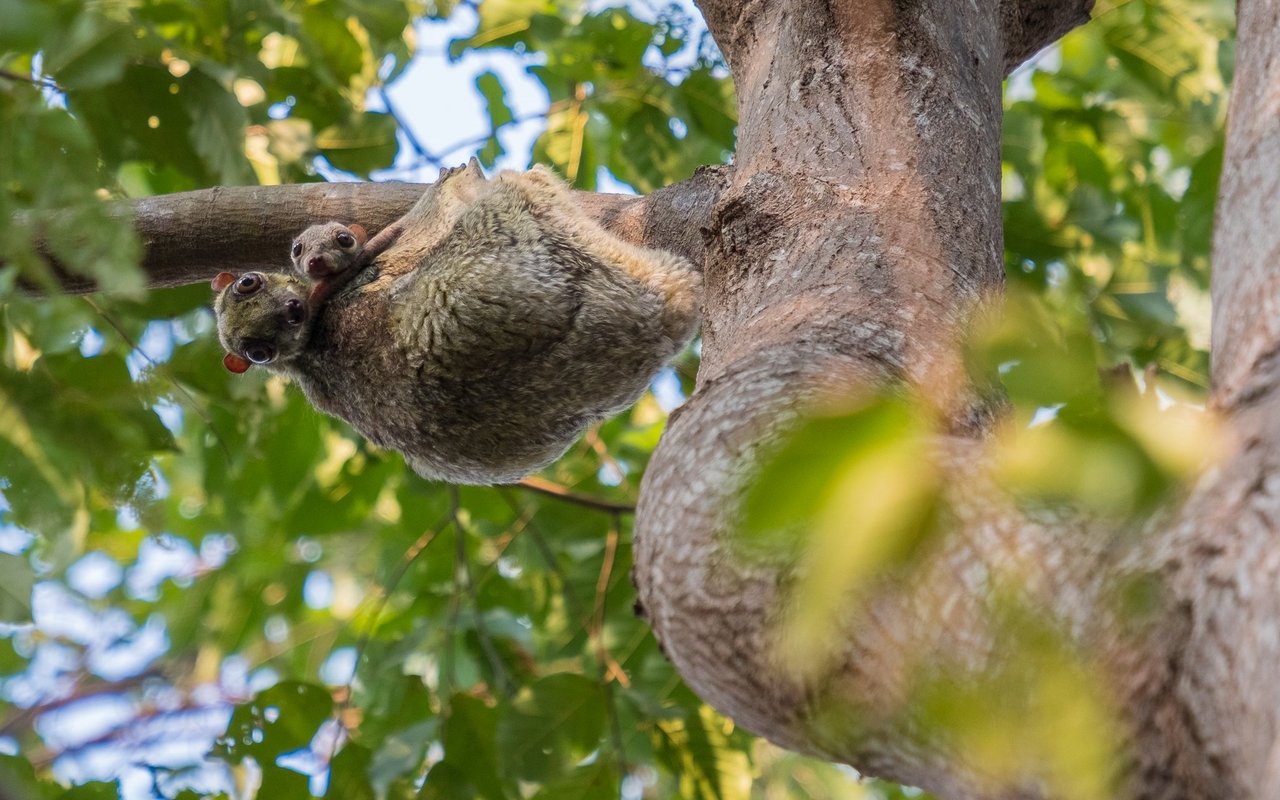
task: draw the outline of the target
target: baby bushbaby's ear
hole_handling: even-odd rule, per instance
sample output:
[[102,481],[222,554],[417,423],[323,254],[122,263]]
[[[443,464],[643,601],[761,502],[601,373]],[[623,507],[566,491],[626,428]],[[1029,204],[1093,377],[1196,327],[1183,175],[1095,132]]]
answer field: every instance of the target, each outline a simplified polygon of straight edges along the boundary
[[219,273],[211,282],[211,288],[216,292],[221,292],[224,288],[232,283],[235,279],[235,275],[229,272],[223,272]]
[[366,230],[361,224],[352,224],[348,227],[352,234],[362,246],[368,241],[368,235]]
[[238,374],[243,373],[249,369],[252,363],[238,354],[229,353],[224,356],[223,363],[227,370],[233,373]]

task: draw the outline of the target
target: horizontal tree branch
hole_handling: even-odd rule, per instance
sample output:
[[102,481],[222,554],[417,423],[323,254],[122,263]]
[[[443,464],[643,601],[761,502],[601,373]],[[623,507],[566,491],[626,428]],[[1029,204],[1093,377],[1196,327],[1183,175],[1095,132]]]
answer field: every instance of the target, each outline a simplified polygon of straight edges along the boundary
[[[223,187],[138,199],[128,204],[144,247],[143,267],[150,288],[175,286],[211,280],[219,271],[281,271],[289,269],[288,248],[293,237],[309,225],[332,220],[360,223],[374,233],[406,213],[426,188],[426,184],[360,182],[306,184],[264,187]],[[627,241],[677,252],[700,266],[703,248],[701,229],[707,225],[729,168],[703,168],[689,179],[643,197],[578,191],[577,197],[586,212]],[[91,279],[67,273],[52,263],[67,292],[86,292],[95,289]]]

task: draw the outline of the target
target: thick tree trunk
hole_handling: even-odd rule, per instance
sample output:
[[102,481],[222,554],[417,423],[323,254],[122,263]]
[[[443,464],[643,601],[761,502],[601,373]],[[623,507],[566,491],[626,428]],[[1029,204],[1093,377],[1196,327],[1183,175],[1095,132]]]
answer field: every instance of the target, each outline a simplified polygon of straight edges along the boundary
[[[1280,427],[1272,395],[1280,373],[1280,315],[1265,312],[1280,296],[1266,272],[1280,254],[1277,104],[1280,60],[1266,58],[1280,37],[1280,0],[1242,3],[1237,85],[1249,87],[1235,102],[1220,224],[1215,292],[1215,376],[1221,408],[1230,413],[1239,453],[1204,479],[1175,519],[1153,520],[1142,537],[1090,523],[1044,525],[1020,517],[983,479],[983,443],[959,438],[938,445],[955,524],[940,550],[905,585],[883,585],[865,612],[830,636],[845,645],[840,665],[818,687],[789,674],[772,659],[771,636],[796,565],[746,562],[733,550],[737,500],[759,454],[808,404],[904,378],[928,392],[960,431],[980,429],[954,366],[956,339],[976,307],[1000,288],[999,80],[1009,62],[1036,48],[1016,39],[1019,32],[1061,33],[1084,9],[1070,4],[764,0],[748,4],[704,0],[703,10],[735,74],[741,109],[737,167],[711,222],[702,372],[697,393],[674,417],[645,478],[636,531],[636,576],[642,603],[669,656],[696,691],[749,728],[791,747],[846,761],[866,772],[924,786],[945,797],[1042,796],[1048,784],[1036,774],[1000,784],[897,713],[909,667],[933,659],[963,673],[999,664],[988,616],[994,574],[1014,570],[1026,576],[1025,591],[1105,676],[1130,749],[1122,755],[1121,792],[1138,797],[1280,797],[1280,746],[1277,742],[1280,551],[1267,545],[1280,515],[1273,478]],[[1115,612],[1115,589],[1134,579],[1154,578],[1163,593],[1141,625]],[[857,718],[842,728],[822,713],[834,704]]]
[[[861,769],[959,797],[973,794],[972,777],[872,715],[847,742],[816,732],[814,697],[830,703],[835,683],[847,707],[871,710],[880,698],[898,695],[905,661],[939,648],[970,652],[965,624],[986,586],[952,587],[963,603],[951,608],[954,620],[903,592],[877,602],[878,625],[831,632],[835,641],[847,640],[844,671],[815,691],[770,662],[772,625],[779,613],[780,585],[792,577],[787,567],[743,563],[732,553],[736,498],[759,452],[821,394],[850,394],[903,377],[926,389],[961,429],[970,427],[956,355],[957,338],[977,306],[1002,288],[999,134],[1005,57],[998,4],[780,1],[751,3],[703,2],[704,14],[734,73],[739,103],[739,139],[734,178],[717,208],[706,266],[707,292],[699,389],[672,419],[647,473],[637,521],[635,574],[642,604],[669,656],[696,692],[749,728],[789,747],[847,761]],[[988,553],[967,550],[952,554],[956,566],[985,563]],[[980,645],[969,655],[976,665],[986,657]]]
[[1236,454],[1203,480],[1179,523],[1160,542],[1161,566],[1174,594],[1166,629],[1184,635],[1175,648],[1163,643],[1168,662],[1167,684],[1152,704],[1157,714],[1185,721],[1186,734],[1176,765],[1201,777],[1202,796],[1280,798],[1280,549],[1275,542],[1280,529],[1280,403],[1280,282],[1276,282],[1280,253],[1280,0],[1242,0],[1238,6],[1237,62],[1216,224],[1212,288],[1214,311],[1212,352],[1215,406],[1230,420]]

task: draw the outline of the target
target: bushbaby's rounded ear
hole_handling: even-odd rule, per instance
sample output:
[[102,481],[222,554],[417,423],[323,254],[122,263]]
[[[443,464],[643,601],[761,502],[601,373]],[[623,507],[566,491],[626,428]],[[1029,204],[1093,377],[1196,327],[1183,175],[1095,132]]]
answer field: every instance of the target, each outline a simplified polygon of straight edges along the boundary
[[211,282],[211,288],[216,292],[221,292],[224,288],[232,283],[235,279],[235,275],[229,272],[223,272],[219,273]]
[[223,363],[227,370],[233,373],[239,374],[243,373],[249,369],[252,363],[238,354],[229,353],[224,356]]
[[361,224],[352,224],[348,228],[362,246],[368,241],[368,235],[366,230]]

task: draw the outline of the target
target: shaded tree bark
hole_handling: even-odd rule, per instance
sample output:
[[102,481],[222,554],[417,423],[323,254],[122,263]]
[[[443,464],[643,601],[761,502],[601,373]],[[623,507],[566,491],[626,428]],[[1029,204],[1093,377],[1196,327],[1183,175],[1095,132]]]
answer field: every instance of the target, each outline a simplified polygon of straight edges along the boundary
[[[731,550],[739,493],[762,449],[816,399],[905,378],[930,392],[960,431],[979,429],[954,366],[954,341],[973,313],[1000,286],[998,173],[999,81],[1003,66],[1029,49],[1009,37],[1012,30],[1060,32],[1078,16],[1013,28],[1049,8],[1043,4],[860,3],[704,2],[703,9],[738,81],[741,129],[736,171],[716,210],[708,253],[704,361],[697,394],[674,417],[645,478],[636,535],[639,596],[667,652],[694,689],[744,725],[784,744],[953,797],[1042,796],[1041,775],[1000,785],[895,714],[907,666],[922,659],[980,672],[1000,661],[985,620],[993,573],[1016,564],[1028,577],[1026,591],[1105,673],[1130,743],[1119,779],[1126,794],[1139,797],[1280,796],[1276,617],[1280,558],[1266,545],[1275,528],[1273,391],[1280,316],[1267,312],[1279,293],[1267,273],[1278,253],[1276,61],[1268,52],[1280,38],[1280,3],[1256,0],[1241,8],[1237,85],[1251,87],[1235,102],[1222,206],[1214,282],[1216,398],[1232,424],[1240,451],[1204,479],[1175,519],[1153,520],[1140,538],[1089,520],[1049,525],[1022,518],[984,481],[981,441],[958,438],[939,444],[956,527],[911,584],[881,586],[867,614],[831,637],[845,643],[841,665],[817,687],[799,682],[770,661],[770,636],[795,565],[746,563]],[[1165,592],[1141,627],[1116,614],[1113,591],[1127,579],[1155,577]],[[859,723],[833,732],[820,713],[834,701],[860,715]]]
[[[1053,535],[1015,522],[995,529],[993,536],[955,537],[935,569],[939,582],[916,581],[940,602],[891,586],[876,601],[876,624],[832,633],[847,643],[841,667],[819,688],[794,680],[769,659],[782,586],[795,578],[789,565],[745,564],[732,553],[738,495],[760,452],[822,395],[853,395],[901,378],[923,387],[961,430],[977,428],[956,353],[958,338],[978,306],[1002,289],[999,135],[1006,47],[1000,23],[1012,6],[939,2],[851,2],[814,5],[801,0],[742,4],[706,1],[701,6],[735,76],[741,112],[735,175],[716,211],[707,259],[703,357],[698,391],[673,418],[646,474],[637,520],[635,573],[641,600],[665,650],[695,691],[746,726],[790,747],[845,761],[864,771],[957,797],[979,796],[981,778],[911,734],[881,699],[900,696],[905,665],[920,653],[951,652],[977,669],[992,655],[979,623],[987,585],[956,581],[1005,557],[1006,536],[1022,537],[1036,552],[1055,546]],[[861,714],[861,731],[818,731],[812,721],[833,698]]]

